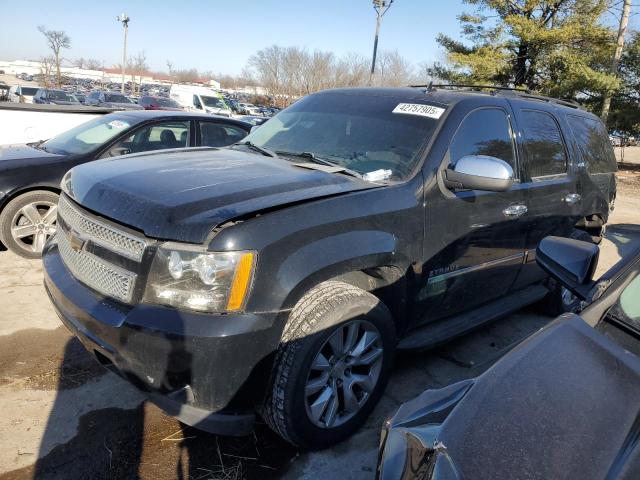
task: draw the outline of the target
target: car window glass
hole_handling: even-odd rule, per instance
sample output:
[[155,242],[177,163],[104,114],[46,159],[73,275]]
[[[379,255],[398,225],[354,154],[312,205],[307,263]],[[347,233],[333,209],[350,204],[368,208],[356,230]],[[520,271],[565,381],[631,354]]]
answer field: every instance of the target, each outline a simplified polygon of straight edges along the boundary
[[587,170],[591,173],[613,172],[616,168],[616,163],[614,151],[608,138],[607,132],[602,122],[595,119],[574,115],[567,115],[567,121],[576,140],[584,162],[585,162]]
[[157,123],[143,127],[137,130],[132,134],[119,141],[108,149],[102,156],[102,158],[119,155],[133,153],[174,148],[181,148],[189,146],[189,122],[172,122]]
[[623,311],[626,317],[635,321],[640,321],[640,276],[637,276],[624,290],[622,293],[619,301],[621,310]]
[[607,314],[607,315],[635,329],[640,331],[640,276],[636,276],[624,289],[618,300]]
[[472,112],[465,117],[451,142],[449,149],[451,161],[451,165],[455,165],[462,157],[470,155],[481,155],[494,157],[506,162],[517,172],[512,133],[508,117],[502,109],[494,108],[484,108]]
[[[445,109],[425,102],[419,104],[422,108],[435,112],[434,116],[407,114],[397,110],[404,102],[396,96],[371,96],[367,94],[322,93],[310,95],[301,99],[251,133],[247,138],[256,145],[278,152],[309,152],[328,161],[363,174],[385,170],[381,175],[394,180],[401,180],[411,175],[421,158],[422,148],[431,138]],[[300,158],[289,157],[295,162]],[[414,99],[407,101],[418,102]]]
[[524,148],[528,161],[530,174],[532,178],[566,173],[567,167],[567,160],[563,140],[558,126],[554,118],[546,112],[531,110],[525,110],[521,111],[523,123],[522,128],[524,140]]
[[202,105],[197,95],[194,95],[193,98],[193,103],[196,108],[201,109],[202,109]]
[[239,141],[247,135],[246,131],[238,127],[220,124],[212,122],[201,122],[200,126],[201,134],[201,146],[220,147],[230,145]]

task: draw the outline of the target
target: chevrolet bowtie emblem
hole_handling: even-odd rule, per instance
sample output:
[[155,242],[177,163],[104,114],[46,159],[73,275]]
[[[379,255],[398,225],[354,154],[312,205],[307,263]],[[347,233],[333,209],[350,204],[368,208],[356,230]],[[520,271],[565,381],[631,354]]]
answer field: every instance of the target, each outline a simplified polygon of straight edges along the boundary
[[67,236],[71,247],[75,252],[80,252],[84,247],[86,240],[82,239],[78,233],[72,230],[67,232]]

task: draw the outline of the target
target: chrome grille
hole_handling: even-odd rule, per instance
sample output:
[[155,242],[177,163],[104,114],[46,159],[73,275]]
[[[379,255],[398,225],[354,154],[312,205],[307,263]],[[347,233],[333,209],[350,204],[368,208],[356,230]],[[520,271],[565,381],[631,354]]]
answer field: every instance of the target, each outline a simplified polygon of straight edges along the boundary
[[117,267],[84,250],[76,251],[72,248],[67,237],[67,233],[59,229],[55,237],[57,241],[60,254],[63,261],[74,277],[91,288],[103,294],[127,303],[131,301],[136,278],[136,274]]
[[76,208],[63,196],[59,200],[58,214],[70,228],[80,233],[86,234],[92,242],[102,246],[134,260],[141,261],[146,245],[144,241],[134,236],[114,228],[96,219],[88,217]]

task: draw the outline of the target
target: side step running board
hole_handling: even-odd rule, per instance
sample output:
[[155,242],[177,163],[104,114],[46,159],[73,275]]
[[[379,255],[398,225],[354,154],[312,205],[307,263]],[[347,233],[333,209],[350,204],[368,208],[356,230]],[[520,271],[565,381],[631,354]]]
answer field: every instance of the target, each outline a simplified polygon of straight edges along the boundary
[[548,289],[541,285],[534,285],[457,316],[446,318],[420,327],[412,332],[406,337],[400,341],[397,348],[407,350],[432,348],[499,318],[514,312],[525,306],[539,301],[548,293]]

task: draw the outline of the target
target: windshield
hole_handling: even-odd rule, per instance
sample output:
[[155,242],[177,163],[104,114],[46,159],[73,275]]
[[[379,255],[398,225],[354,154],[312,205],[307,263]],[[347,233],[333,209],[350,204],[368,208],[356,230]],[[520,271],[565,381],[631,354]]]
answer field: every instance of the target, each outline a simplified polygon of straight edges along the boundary
[[[415,106],[406,113],[393,113],[403,101],[393,97],[336,93],[324,93],[305,97],[278,114],[248,136],[246,141],[286,156],[284,152],[300,153],[307,152],[362,174],[376,172],[385,178],[400,180],[407,178],[418,164],[421,147],[429,141],[444,109],[440,107],[430,107],[422,100],[411,99],[406,101]],[[431,117],[416,111],[435,110]]]
[[226,105],[220,98],[207,96],[201,96],[201,98],[205,106],[215,108],[227,109],[228,107]]
[[125,132],[138,121],[118,114],[108,114],[89,121],[63,133],[41,144],[39,147],[51,153],[64,154],[83,154],[92,151],[118,135]]
[[21,87],[21,93],[22,95],[31,96],[35,95],[36,91],[37,93],[38,88],[28,87]]
[[105,102],[116,103],[134,103],[129,99],[121,94],[107,93],[105,93]]
[[53,90],[51,90],[47,92],[47,96],[49,99],[63,101],[68,101],[75,102],[76,98],[69,94],[63,91]]

